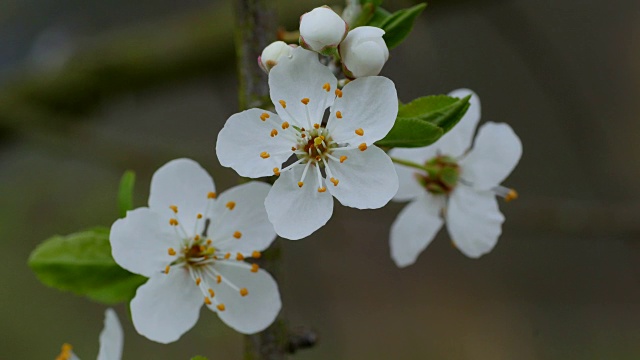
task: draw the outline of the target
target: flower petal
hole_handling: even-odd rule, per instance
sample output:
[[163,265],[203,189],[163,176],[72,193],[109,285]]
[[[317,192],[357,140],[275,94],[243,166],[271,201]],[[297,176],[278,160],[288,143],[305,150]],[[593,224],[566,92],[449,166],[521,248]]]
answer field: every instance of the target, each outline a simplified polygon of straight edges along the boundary
[[[232,188],[222,193],[218,198],[208,215],[211,220],[208,236],[212,239],[215,247],[222,252],[238,252],[251,254],[254,250],[261,251],[269,247],[276,236],[273,226],[268,219],[264,204],[265,199],[271,188],[268,184],[260,182],[249,182]],[[227,206],[232,201],[234,205],[232,211]],[[240,239],[233,236],[236,232],[241,235]]]
[[130,304],[132,318],[135,329],[142,335],[153,341],[166,344],[178,340],[183,334],[194,326],[197,321],[204,296],[192,280],[187,269],[179,268],[171,271],[167,274],[160,274],[151,278],[143,285],[139,287],[134,298]]
[[462,169],[462,176],[465,180],[470,182],[475,189],[482,190],[489,190],[498,185],[510,174],[520,160],[522,153],[522,145],[518,137],[509,125],[489,122],[481,127],[475,141],[474,147],[470,153],[460,162]]
[[504,216],[500,213],[495,195],[488,191],[479,192],[467,186],[459,185],[450,196],[446,217],[447,228],[452,240],[459,250],[467,256],[473,258],[477,258],[491,251],[496,244],[501,232],[501,225],[504,221]]
[[445,204],[445,196],[434,196],[427,192],[423,192],[421,196],[411,202],[401,211],[391,227],[390,238],[390,244],[391,256],[398,267],[405,267],[413,264],[422,251],[428,246],[443,225],[443,221],[441,212]]
[[[281,57],[277,67],[273,68],[269,74],[270,97],[279,115],[286,121],[300,127],[309,127],[307,112],[308,108],[311,123],[321,123],[326,108],[332,105],[335,97],[334,92],[336,88],[337,80],[329,68],[319,62],[317,53],[299,47],[294,49],[291,57]],[[308,105],[304,105],[301,100],[305,98],[309,99]],[[286,103],[286,109],[280,104],[281,99]],[[329,92],[324,84],[329,84]]]
[[[393,199],[395,201],[407,201],[415,198],[421,195],[425,192],[425,188],[419,183],[416,176],[421,175],[425,175],[425,172],[418,169],[394,163],[399,181],[399,189]],[[420,165],[422,165],[428,160],[436,156],[435,147],[428,146],[420,148],[393,148],[388,153],[391,158],[410,161]]]
[[328,189],[343,205],[361,209],[372,209],[379,208],[387,204],[396,193],[398,189],[398,178],[392,161],[384,151],[374,145],[363,151],[357,149],[339,152],[347,156],[347,160],[342,163],[335,161],[330,161],[330,170],[333,177],[339,181],[337,186],[328,183]]
[[226,306],[224,311],[219,311],[214,304],[207,306],[212,310],[216,312],[222,321],[237,331],[244,334],[252,334],[263,330],[273,323],[281,308],[281,300],[277,284],[270,274],[261,269],[255,273],[246,268],[227,264],[223,261],[215,264],[215,269],[227,280],[240,289],[245,288],[249,292],[245,297],[223,281],[220,285],[215,287],[215,299]]
[[[363,143],[370,145],[386,136],[393,126],[397,117],[398,109],[397,93],[393,82],[387,78],[379,76],[371,76],[357,79],[347,84],[342,90],[342,97],[337,98],[331,109],[329,128],[330,133],[334,140],[340,143],[358,144]],[[340,117],[336,116],[339,110]]]
[[178,246],[180,240],[174,228],[157,213],[147,208],[140,208],[127,212],[125,219],[119,219],[111,226],[110,239],[113,257],[117,264],[129,271],[148,277],[156,275],[175,259],[167,253],[168,248]]
[[458,157],[462,155],[471,147],[472,139],[481,116],[481,109],[479,97],[472,90],[466,89],[459,89],[449,93],[449,96],[462,98],[468,95],[472,95],[470,102],[470,106],[461,120],[447,133],[440,138],[436,143],[432,145],[440,154],[454,157]]
[[[182,227],[188,231],[193,231],[196,220],[196,215],[206,209],[208,192],[215,192],[214,183],[210,175],[196,162],[190,159],[183,158],[170,161],[155,172],[152,178],[149,201],[149,207],[153,210],[164,216],[166,220],[173,218],[177,218]],[[177,206],[178,214],[174,213],[170,206]],[[195,235],[190,233],[187,235]]]
[[324,186],[322,181],[318,182],[315,167],[310,165],[303,184],[300,188],[297,183],[301,180],[305,165],[296,165],[292,169],[282,173],[273,186],[265,201],[265,205],[269,220],[273,225],[277,234],[282,237],[292,240],[298,240],[310,235],[324,225],[330,219],[333,209],[333,199],[329,192],[319,192],[318,189]]
[[104,326],[99,339],[100,347],[97,360],[120,360],[122,356],[124,337],[122,328],[114,309],[106,309],[105,314]]
[[[227,121],[218,135],[216,146],[216,153],[221,165],[232,168],[242,176],[254,178],[273,175],[273,168],[279,168],[292,154],[291,147],[297,144],[293,138],[295,130],[292,126],[283,130],[281,117],[273,113],[259,109],[251,109],[233,115]],[[262,114],[268,114],[268,119]],[[264,158],[267,153],[268,157]]]

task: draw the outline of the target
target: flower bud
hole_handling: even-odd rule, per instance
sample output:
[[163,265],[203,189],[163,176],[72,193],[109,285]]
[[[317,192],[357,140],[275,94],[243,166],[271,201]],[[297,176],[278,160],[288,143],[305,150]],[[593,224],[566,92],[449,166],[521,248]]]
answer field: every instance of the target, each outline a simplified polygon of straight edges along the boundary
[[258,65],[267,73],[277,64],[278,60],[281,56],[290,56],[295,45],[289,45],[282,41],[277,41],[272,43],[265,48],[262,53],[258,58]]
[[309,12],[302,15],[300,19],[300,43],[304,48],[325,54],[328,54],[337,47],[347,34],[348,26],[341,17],[328,7],[318,7]]
[[378,75],[389,57],[389,51],[382,37],[385,32],[380,28],[368,26],[361,26],[349,32],[344,40],[340,45],[339,49],[342,60],[343,70],[348,77],[353,78]]

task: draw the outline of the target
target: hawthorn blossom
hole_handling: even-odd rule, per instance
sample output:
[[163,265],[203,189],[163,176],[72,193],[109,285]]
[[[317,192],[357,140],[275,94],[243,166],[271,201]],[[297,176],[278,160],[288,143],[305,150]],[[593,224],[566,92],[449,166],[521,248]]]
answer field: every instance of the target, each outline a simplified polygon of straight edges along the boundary
[[499,185],[516,167],[522,153],[522,144],[509,125],[489,122],[480,127],[472,149],[471,142],[480,118],[480,101],[470,90],[462,89],[450,93],[454,97],[463,97],[472,93],[469,110],[458,124],[433,145],[424,148],[406,149],[391,149],[390,154],[395,161],[400,183],[399,191],[393,199],[397,201],[412,200],[400,213],[391,228],[390,241],[391,257],[400,268],[413,264],[419,255],[429,244],[445,222],[453,243],[466,257],[477,258],[491,251],[497,243],[504,217],[499,210],[496,195],[503,197],[508,201],[517,197],[517,192]]
[[[344,205],[360,209],[379,208],[385,205],[397,191],[398,179],[389,156],[373,144],[384,137],[394,124],[398,109],[397,94],[393,82],[385,77],[364,77],[348,83],[342,90],[336,88],[337,80],[328,68],[320,64],[316,54],[298,47],[290,57],[283,57],[269,75],[270,95],[277,113],[254,108],[231,116],[218,136],[216,151],[221,164],[234,169],[242,176],[254,178],[272,175],[279,176],[265,200],[267,213],[279,236],[294,240],[304,238],[323,226],[331,217],[333,209],[332,194]],[[323,121],[326,108],[330,108],[327,121]]]
[[344,20],[328,6],[323,6],[306,13],[301,16],[299,29],[300,33],[300,45],[306,49],[326,54],[335,49],[345,37],[348,31],[348,26]]
[[156,342],[168,343],[176,340],[196,323],[203,303],[228,325],[239,332],[249,334],[261,331],[273,322],[282,307],[277,285],[273,278],[258,266],[244,261],[249,258],[259,258],[261,250],[266,249],[275,238],[275,233],[267,218],[263,203],[270,188],[269,184],[252,182],[237,186],[217,196],[211,176],[191,159],[177,159],[166,164],[153,175],[148,206],[129,211],[124,219],[120,219],[112,225],[110,237],[113,257],[120,266],[132,272],[150,278],[145,284],[139,287],[131,304],[131,312],[134,326],[139,333]]
[[[99,338],[100,347],[97,360],[120,360],[122,356],[123,344],[124,338],[122,328],[115,312],[113,309],[106,309],[105,314],[104,327]],[[61,352],[56,358],[56,360],[80,360],[73,351],[73,347],[69,344],[64,344],[62,347]]]
[[386,32],[378,27],[366,26],[362,26],[350,31],[340,45],[339,50],[342,60],[343,69],[346,75],[351,78],[355,78],[378,75],[389,57],[389,51],[382,37]]

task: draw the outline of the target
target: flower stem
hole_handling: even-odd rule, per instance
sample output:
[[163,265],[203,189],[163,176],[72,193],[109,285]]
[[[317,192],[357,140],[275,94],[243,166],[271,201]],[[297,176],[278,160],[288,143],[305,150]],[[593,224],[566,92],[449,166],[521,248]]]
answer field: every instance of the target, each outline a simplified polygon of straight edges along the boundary
[[415,168],[426,172],[427,170],[424,166],[417,163],[406,160],[391,157],[391,160],[395,163],[406,166]]

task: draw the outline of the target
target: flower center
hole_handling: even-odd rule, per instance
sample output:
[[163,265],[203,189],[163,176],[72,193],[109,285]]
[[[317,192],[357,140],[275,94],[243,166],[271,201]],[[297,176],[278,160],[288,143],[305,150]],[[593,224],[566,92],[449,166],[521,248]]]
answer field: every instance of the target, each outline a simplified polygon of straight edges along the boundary
[[305,162],[310,161],[319,166],[323,167],[326,160],[333,153],[333,149],[337,148],[338,146],[329,135],[328,130],[322,126],[318,126],[318,128],[307,130],[301,127],[298,139],[298,143],[296,147],[297,152],[296,153],[297,158]]
[[442,194],[448,195],[455,189],[460,179],[460,167],[455,159],[449,156],[440,155],[424,163],[424,167],[427,175],[416,173],[416,177],[419,183],[428,191],[433,194],[443,195]]

